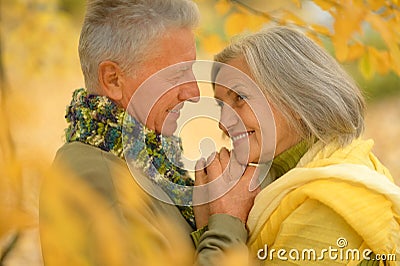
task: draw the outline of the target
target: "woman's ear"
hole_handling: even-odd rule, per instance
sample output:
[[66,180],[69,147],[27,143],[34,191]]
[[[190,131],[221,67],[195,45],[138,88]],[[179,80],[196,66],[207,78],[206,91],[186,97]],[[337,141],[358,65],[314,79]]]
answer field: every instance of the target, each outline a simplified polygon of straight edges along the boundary
[[121,100],[123,96],[123,73],[119,65],[114,62],[110,61],[104,61],[99,64],[98,72],[99,82],[102,90],[106,96],[113,100],[117,102]]

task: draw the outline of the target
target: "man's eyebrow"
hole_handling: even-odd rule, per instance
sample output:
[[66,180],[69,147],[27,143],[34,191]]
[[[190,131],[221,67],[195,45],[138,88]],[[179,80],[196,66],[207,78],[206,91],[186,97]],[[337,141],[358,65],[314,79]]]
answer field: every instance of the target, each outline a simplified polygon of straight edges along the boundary
[[192,68],[190,67],[192,66],[184,65],[183,66],[179,66],[179,68],[175,71],[177,72],[186,71]]
[[171,74],[175,74],[187,71],[191,69],[193,65],[194,64],[187,65],[189,64],[183,64],[185,65],[181,65],[173,67],[172,69],[168,71]]

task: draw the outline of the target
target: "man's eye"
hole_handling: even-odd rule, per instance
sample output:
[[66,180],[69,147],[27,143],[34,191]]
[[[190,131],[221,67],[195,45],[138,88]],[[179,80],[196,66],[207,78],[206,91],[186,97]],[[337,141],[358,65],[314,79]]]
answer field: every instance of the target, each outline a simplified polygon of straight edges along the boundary
[[216,105],[222,109],[224,105],[224,102],[222,101],[218,101],[220,100],[216,101]]

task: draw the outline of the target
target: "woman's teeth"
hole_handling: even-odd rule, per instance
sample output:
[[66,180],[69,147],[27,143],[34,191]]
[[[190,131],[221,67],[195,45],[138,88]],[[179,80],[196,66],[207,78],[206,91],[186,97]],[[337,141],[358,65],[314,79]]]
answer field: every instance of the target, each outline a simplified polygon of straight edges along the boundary
[[231,138],[234,143],[236,141],[242,139],[249,136],[250,135],[254,133],[254,131],[249,131],[251,132],[246,132]]

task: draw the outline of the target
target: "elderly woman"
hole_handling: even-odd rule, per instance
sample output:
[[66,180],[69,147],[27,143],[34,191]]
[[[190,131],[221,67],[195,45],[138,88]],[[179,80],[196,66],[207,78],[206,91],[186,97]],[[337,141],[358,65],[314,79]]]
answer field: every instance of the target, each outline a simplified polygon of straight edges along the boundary
[[[227,158],[234,157],[240,164],[247,165],[245,173],[234,189],[219,199],[197,209],[196,216],[198,226],[206,224],[208,216],[208,227],[199,239],[197,252],[220,254],[224,247],[219,246],[218,235],[224,228],[218,228],[214,220],[221,215],[230,215],[245,223],[247,228],[238,226],[230,233],[238,235],[238,242],[247,240],[250,256],[262,264],[287,264],[294,265],[325,264],[329,265],[344,264],[356,265],[384,261],[393,265],[400,260],[400,189],[395,185],[389,172],[372,153],[373,141],[360,139],[364,126],[364,100],[358,87],[333,58],[303,34],[286,27],[276,27],[238,39],[214,57],[215,61],[227,64],[216,68],[215,96],[221,103],[221,128],[232,140],[234,149],[230,152],[223,148],[205,169],[196,173],[197,184],[209,182],[219,177],[227,164]],[[255,122],[257,108],[252,108],[252,104],[257,99],[255,90],[250,86],[243,86],[241,77],[227,76],[227,66],[234,67],[246,74],[258,85],[270,107],[275,123],[275,152],[271,165],[264,153],[268,152],[268,145],[260,145],[271,128],[263,125],[269,118]],[[260,167],[269,162],[271,166],[266,181],[261,184],[261,191],[248,191],[253,166]],[[242,154],[237,135],[233,135],[240,121],[246,132],[239,138],[246,139],[250,147],[246,156]],[[229,88],[221,85],[222,81],[230,80]]]

